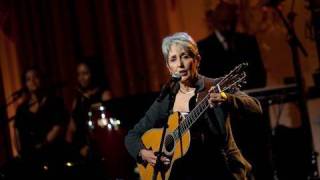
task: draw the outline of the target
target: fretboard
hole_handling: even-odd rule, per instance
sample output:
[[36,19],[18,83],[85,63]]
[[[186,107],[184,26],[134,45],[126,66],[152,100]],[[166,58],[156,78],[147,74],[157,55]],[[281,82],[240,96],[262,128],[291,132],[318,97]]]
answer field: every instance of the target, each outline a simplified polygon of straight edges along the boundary
[[209,94],[207,94],[198,104],[185,118],[174,131],[173,134],[175,141],[179,139],[185,132],[190,129],[190,128],[199,118],[207,109],[209,106],[208,100],[209,98]]

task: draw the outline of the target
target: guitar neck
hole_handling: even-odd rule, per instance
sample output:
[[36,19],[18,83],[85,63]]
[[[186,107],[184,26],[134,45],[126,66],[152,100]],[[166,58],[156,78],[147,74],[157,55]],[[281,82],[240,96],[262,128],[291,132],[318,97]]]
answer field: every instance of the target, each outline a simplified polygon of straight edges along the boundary
[[173,134],[175,140],[181,139],[180,138],[181,136],[190,129],[192,125],[196,122],[203,113],[208,109],[209,105],[208,101],[209,97],[209,94],[207,94],[195,108],[191,111],[174,131]]

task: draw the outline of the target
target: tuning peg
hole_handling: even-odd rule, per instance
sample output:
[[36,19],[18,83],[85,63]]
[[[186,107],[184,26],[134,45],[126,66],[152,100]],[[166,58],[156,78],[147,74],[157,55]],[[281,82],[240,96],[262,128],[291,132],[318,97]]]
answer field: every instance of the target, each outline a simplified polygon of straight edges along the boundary
[[243,62],[242,65],[244,66],[248,66],[248,62]]

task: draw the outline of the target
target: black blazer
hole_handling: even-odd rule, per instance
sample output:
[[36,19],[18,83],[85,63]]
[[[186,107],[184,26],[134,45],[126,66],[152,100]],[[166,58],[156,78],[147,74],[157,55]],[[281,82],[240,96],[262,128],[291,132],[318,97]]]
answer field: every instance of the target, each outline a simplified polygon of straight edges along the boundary
[[247,89],[263,87],[266,85],[266,73],[262,59],[261,59],[259,47],[256,38],[252,36],[246,34],[240,33],[229,34],[224,36],[228,43],[229,49],[227,50],[224,49],[221,43],[214,32],[211,35],[204,39],[198,42],[198,46],[199,52],[201,57],[200,68],[199,72],[204,75],[211,78],[218,77],[222,76],[227,73],[237,65],[243,62],[248,62],[249,65],[247,71],[247,85],[244,86],[244,89]]

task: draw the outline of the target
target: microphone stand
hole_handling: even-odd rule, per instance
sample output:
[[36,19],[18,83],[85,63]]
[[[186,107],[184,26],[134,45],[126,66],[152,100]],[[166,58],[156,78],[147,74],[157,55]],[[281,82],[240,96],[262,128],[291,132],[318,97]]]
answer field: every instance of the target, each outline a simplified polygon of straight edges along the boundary
[[[0,105],[0,112],[6,113],[7,108],[11,105],[15,103],[18,99],[22,97],[22,95],[21,94],[17,94],[13,93],[13,94],[10,95],[12,96],[7,97],[7,101],[9,101],[4,104]],[[7,117],[7,115],[3,115],[7,118],[8,123],[7,121],[8,124],[10,122],[16,117],[14,116],[10,118]]]
[[[7,97],[6,103],[0,105],[0,113],[1,117],[0,129],[2,132],[4,148],[5,148],[5,160],[10,160],[12,156],[11,146],[10,139],[9,130],[10,132],[8,125],[10,122],[14,120],[15,116],[9,118],[6,113],[7,112],[7,108],[16,102],[21,96],[13,93],[11,96]],[[2,121],[2,117],[3,119],[5,121]]]
[[[162,150],[163,148],[164,141],[168,126],[168,120],[167,120],[163,127],[163,130],[161,138],[160,146],[158,151],[156,155],[157,157],[156,163],[154,167],[153,178],[151,179],[156,180],[157,178],[158,172],[160,171],[161,175],[162,179],[165,179],[165,174],[161,174],[164,173],[161,171],[163,168],[163,166],[161,162],[161,157],[163,154]],[[168,93],[169,98],[168,111],[171,115],[174,102],[175,97],[178,92],[180,87],[179,82],[180,81],[175,81],[169,86]],[[159,102],[160,102],[164,99],[162,98],[161,97]],[[163,93],[160,93],[160,97],[161,95]]]
[[307,141],[308,141],[309,147],[307,147],[308,157],[310,161],[307,165],[309,170],[308,173],[308,180],[314,180],[319,179],[319,174],[317,164],[317,153],[314,148],[309,114],[307,104],[307,91],[305,83],[302,72],[301,67],[298,50],[300,50],[304,56],[308,56],[307,52],[301,43],[296,34],[294,28],[294,19],[296,15],[292,10],[292,7],[288,15],[289,23],[286,19],[283,14],[276,6],[271,6],[275,11],[282,21],[287,30],[288,36],[288,42],[291,50],[292,56],[292,60],[294,68],[295,77],[297,85],[298,103],[300,110],[301,120],[302,124],[302,128]]
[[314,73],[313,76],[316,88],[319,89],[320,87],[320,1],[318,0],[308,0],[309,4],[310,5],[306,8],[310,10],[311,14],[311,19],[313,26],[313,36],[315,40],[317,53],[318,55],[318,67]]

